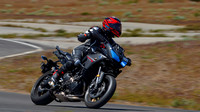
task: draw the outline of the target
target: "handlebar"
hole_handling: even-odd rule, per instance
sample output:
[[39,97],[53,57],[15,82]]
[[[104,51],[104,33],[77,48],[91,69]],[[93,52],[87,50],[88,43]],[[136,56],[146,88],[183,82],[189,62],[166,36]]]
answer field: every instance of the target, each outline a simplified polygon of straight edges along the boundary
[[54,53],[62,64],[65,64],[67,61],[72,59],[70,54],[66,52],[64,52],[61,50],[60,50],[59,46],[56,46],[56,51],[53,52],[53,55]]
[[65,56],[66,54],[61,50],[60,50],[59,46],[56,46],[57,51],[61,54]]

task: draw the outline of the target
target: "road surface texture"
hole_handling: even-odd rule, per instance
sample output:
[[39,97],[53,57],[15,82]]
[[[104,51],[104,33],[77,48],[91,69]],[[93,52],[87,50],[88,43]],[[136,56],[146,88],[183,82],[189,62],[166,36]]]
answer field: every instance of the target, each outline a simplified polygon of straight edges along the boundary
[[61,103],[53,102],[46,106],[38,106],[33,104],[31,100],[29,95],[19,94],[16,93],[0,92],[0,112],[199,112],[197,111],[186,110],[176,109],[158,108],[154,107],[150,107],[134,106],[123,105],[115,104],[107,104],[101,108],[99,109],[91,109],[85,107],[84,102],[76,102],[72,103],[66,102]]
[[37,52],[43,50],[39,47],[31,44],[25,43],[20,42],[8,39],[4,39],[0,38],[0,59],[6,58],[7,57],[11,57],[20,55],[24,55],[25,54]]

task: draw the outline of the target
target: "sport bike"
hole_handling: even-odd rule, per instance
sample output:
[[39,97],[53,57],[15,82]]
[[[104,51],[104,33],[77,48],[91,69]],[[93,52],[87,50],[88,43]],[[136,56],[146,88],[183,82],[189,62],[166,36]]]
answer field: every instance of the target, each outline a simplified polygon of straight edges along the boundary
[[77,102],[84,101],[86,106],[89,108],[99,108],[106,104],[110,99],[113,95],[116,89],[116,82],[115,78],[123,71],[121,69],[127,65],[131,66],[131,59],[124,57],[124,49],[118,45],[112,46],[108,43],[102,43],[100,47],[95,47],[93,43],[87,50],[88,54],[81,60],[80,66],[73,67],[73,69],[68,71],[58,79],[53,87],[49,84],[51,80],[53,74],[59,67],[59,65],[64,64],[68,61],[73,59],[70,53],[62,51],[57,45],[56,47],[56,51],[52,52],[57,56],[58,60],[54,61],[44,56],[41,56],[44,61],[41,64],[41,68],[43,75],[37,80],[32,88],[31,93],[31,99],[34,104],[39,105],[46,105],[50,103],[54,100],[58,102]]

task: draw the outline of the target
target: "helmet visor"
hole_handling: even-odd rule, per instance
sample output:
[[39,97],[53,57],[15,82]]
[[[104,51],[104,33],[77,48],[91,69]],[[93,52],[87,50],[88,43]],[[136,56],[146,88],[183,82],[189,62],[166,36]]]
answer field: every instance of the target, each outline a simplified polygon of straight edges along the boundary
[[112,27],[112,31],[118,38],[121,34],[121,24],[120,23],[116,23],[114,24],[110,24],[111,29]]

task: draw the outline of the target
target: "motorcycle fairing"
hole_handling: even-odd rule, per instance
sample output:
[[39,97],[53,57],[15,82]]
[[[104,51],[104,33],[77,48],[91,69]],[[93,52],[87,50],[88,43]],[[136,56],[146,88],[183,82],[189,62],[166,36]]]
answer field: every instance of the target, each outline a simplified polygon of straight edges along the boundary
[[[125,67],[127,64],[128,60],[124,55],[123,57],[119,57],[119,53],[118,55],[113,48],[112,48],[110,44],[106,44],[108,53],[109,53],[109,56],[116,61],[119,62],[122,67]],[[120,59],[121,58],[121,61]]]
[[109,57],[110,57],[115,60],[115,61],[120,62],[120,58],[114,50],[109,43],[106,43],[106,48],[109,55]]
[[127,65],[128,59],[124,57],[123,58],[121,63],[120,63],[122,67],[125,67]]
[[85,63],[85,69],[88,69],[89,68],[94,64],[101,61],[102,60],[106,59],[106,58],[103,54],[99,53],[95,53],[97,54],[91,54],[87,55],[87,59]]
[[118,62],[120,62],[120,58],[119,57],[115,52],[115,51],[111,49],[110,51],[112,58]]

